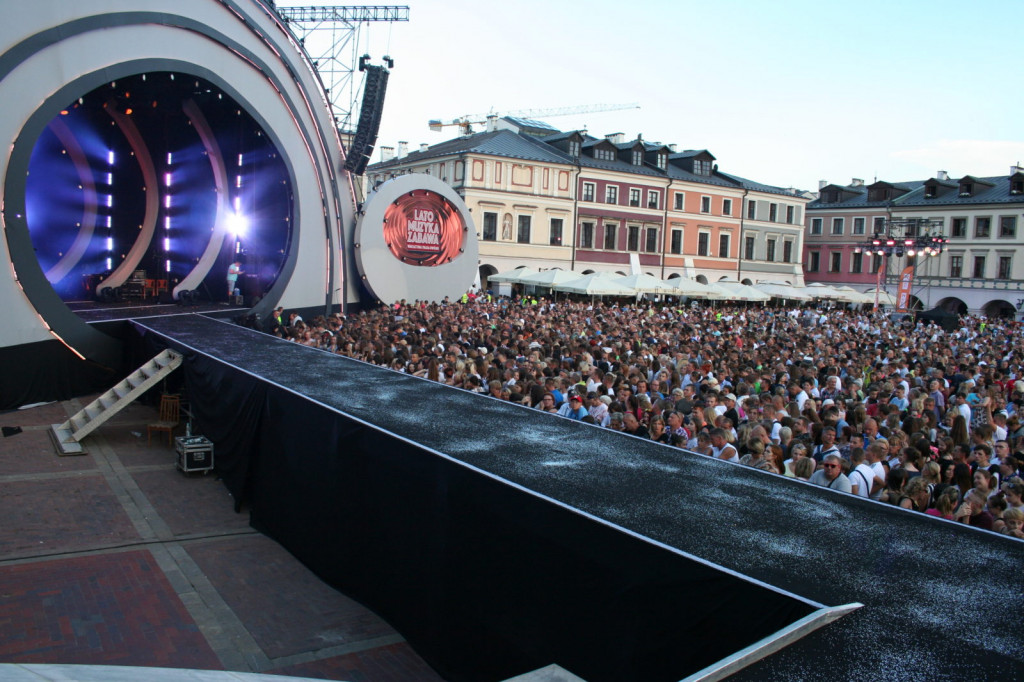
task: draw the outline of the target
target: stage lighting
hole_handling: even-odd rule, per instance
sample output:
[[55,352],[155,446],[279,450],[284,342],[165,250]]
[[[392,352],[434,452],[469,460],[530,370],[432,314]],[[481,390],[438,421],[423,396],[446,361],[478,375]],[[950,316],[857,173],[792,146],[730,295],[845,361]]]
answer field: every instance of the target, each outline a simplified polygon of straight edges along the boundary
[[248,220],[241,214],[237,212],[229,213],[226,219],[227,228],[235,238],[244,236],[248,226]]

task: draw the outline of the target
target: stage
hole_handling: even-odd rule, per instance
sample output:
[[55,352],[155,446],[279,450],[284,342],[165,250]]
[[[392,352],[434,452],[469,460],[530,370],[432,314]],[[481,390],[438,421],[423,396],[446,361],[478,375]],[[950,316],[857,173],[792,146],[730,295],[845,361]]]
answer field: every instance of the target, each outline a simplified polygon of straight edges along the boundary
[[587,680],[678,680],[826,606],[865,605],[738,674],[748,679],[989,679],[1018,676],[1024,668],[1024,638],[1013,626],[1024,543],[1011,539],[637,439],[317,351],[200,315],[143,319],[134,323],[155,348],[166,344],[185,353],[188,388],[201,428],[217,445],[219,472],[235,496],[250,501],[253,525],[275,538],[328,581],[387,617],[446,679],[497,679],[555,662]]

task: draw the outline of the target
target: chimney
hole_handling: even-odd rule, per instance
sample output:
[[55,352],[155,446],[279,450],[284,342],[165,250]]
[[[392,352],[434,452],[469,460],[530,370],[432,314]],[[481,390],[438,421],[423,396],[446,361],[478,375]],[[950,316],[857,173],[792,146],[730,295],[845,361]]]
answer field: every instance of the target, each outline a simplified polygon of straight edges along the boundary
[[486,119],[486,132],[493,132],[497,130],[497,126],[498,116],[495,114],[489,114]]
[[1010,166],[1010,176],[1014,175],[1018,173],[1024,173],[1024,168],[1018,163]]
[[819,180],[819,190],[823,189],[824,188],[829,184],[827,180],[821,179],[823,180]]
[[677,144],[675,143],[669,143],[671,144],[667,145],[670,151],[670,152],[675,153],[677,152]]
[[862,187],[864,184],[864,180],[859,178],[852,178],[851,182],[851,186],[854,187]]
[[428,150],[429,146],[427,143],[420,143],[419,150],[421,152],[425,152]]
[[391,146],[381,146],[381,161],[386,162],[391,160],[395,158],[395,148]]
[[406,157],[408,154],[408,141],[398,141],[398,147],[397,158],[401,159]]
[[949,180],[947,171],[943,170],[939,170],[938,172],[937,170],[937,179],[941,181],[945,181]]
[[624,140],[624,134],[620,132],[605,135],[605,138],[614,144],[621,144]]

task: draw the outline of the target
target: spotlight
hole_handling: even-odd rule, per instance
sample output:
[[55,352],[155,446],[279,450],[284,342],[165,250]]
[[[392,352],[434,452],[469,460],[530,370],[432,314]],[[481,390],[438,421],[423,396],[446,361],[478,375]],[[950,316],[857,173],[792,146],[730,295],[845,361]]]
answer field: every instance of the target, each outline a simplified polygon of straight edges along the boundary
[[229,213],[226,219],[227,228],[236,238],[244,236],[248,226],[248,221],[244,216],[237,212]]

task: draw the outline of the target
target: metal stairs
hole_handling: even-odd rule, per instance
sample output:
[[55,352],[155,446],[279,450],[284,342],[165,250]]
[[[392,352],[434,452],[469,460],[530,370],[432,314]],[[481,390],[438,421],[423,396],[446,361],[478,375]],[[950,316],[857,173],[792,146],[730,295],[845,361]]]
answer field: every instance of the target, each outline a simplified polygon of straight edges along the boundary
[[81,444],[81,440],[180,366],[183,356],[168,349],[165,349],[65,422],[51,425],[49,433],[60,455],[83,455],[87,452]]

